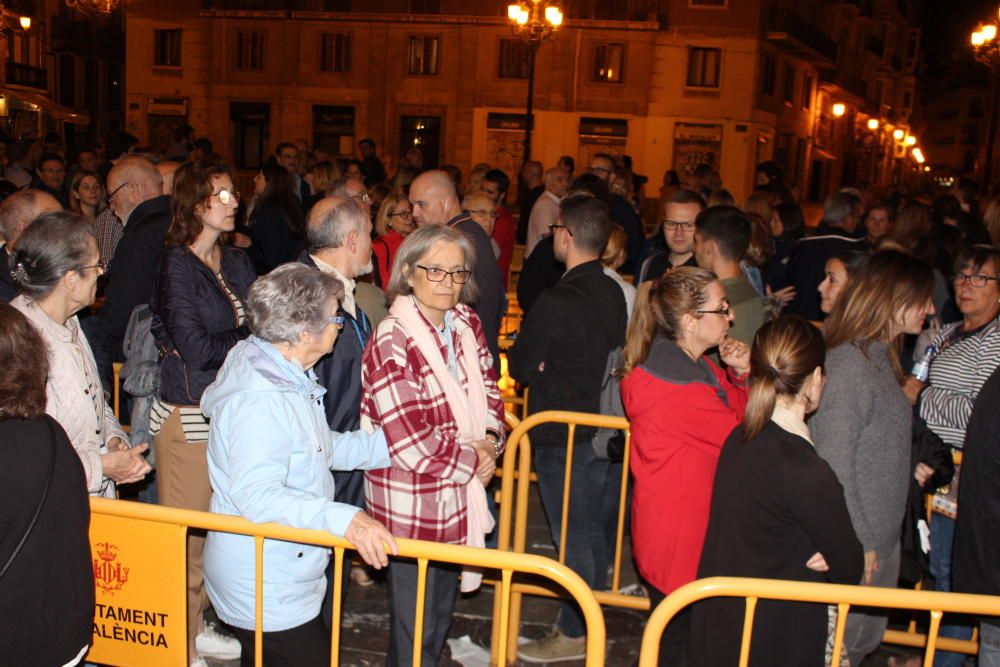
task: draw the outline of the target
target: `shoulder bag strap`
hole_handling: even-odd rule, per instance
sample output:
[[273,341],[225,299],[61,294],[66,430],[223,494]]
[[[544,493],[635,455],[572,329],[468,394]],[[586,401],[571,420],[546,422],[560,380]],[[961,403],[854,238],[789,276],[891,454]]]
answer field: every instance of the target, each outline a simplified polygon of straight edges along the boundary
[[56,444],[55,446],[56,433],[51,421],[51,417],[46,417],[46,422],[49,431],[50,453],[50,459],[45,484],[31,520],[24,534],[3,567],[0,571],[0,580],[3,577],[21,550],[36,525],[38,517],[46,499],[53,478],[56,454]]

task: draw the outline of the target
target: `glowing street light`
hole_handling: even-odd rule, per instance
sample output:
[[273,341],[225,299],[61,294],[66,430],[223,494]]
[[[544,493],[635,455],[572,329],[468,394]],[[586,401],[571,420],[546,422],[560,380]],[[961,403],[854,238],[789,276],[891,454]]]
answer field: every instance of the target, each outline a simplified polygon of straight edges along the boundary
[[876,118],[872,118],[868,120],[867,125],[868,129],[872,131],[878,130],[880,125],[879,120],[875,119]]
[[831,111],[834,117],[841,117],[845,115],[846,111],[846,105],[843,103],[836,103],[832,105]]
[[552,37],[563,23],[563,13],[554,0],[521,0],[509,4],[507,10],[513,34],[529,45],[529,72],[526,108],[526,119],[523,161],[527,162],[531,156],[531,143],[533,127],[533,104],[536,54],[542,43]]
[[902,129],[896,129],[893,133],[893,138],[897,141],[901,141],[904,139],[905,133]]

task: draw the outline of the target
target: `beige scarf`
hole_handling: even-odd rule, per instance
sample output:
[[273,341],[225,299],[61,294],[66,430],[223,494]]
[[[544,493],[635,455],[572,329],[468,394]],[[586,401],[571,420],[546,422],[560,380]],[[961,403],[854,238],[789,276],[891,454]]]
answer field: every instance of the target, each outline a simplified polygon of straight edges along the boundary
[[[467,443],[484,438],[486,431],[487,399],[484,379],[479,365],[478,344],[473,329],[456,318],[454,322],[459,339],[461,362],[467,377],[467,390],[463,390],[461,384],[449,370],[441,354],[437,335],[431,331],[429,323],[419,310],[413,297],[400,297],[395,299],[390,309],[390,317],[396,318],[428,363],[434,375],[444,390],[447,402],[458,428],[458,442]],[[485,535],[492,531],[495,523],[488,510],[486,494],[483,484],[474,476],[467,486],[467,546],[485,547]],[[461,592],[471,592],[479,588],[483,574],[478,569],[466,568],[462,572]]]

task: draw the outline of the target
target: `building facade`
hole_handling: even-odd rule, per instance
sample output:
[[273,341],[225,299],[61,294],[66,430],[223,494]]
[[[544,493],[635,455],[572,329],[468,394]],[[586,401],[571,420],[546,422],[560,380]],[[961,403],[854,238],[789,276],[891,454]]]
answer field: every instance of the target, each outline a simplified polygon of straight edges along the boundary
[[[762,160],[776,159],[803,196],[818,200],[846,181],[891,182],[897,156],[891,131],[908,125],[920,49],[915,0],[868,0],[805,3],[788,0],[566,0],[566,24],[539,50],[536,67],[533,157],[548,166],[566,153],[584,162],[597,151],[632,155],[636,171],[649,175],[654,189],[667,169],[683,174],[704,161],[717,166],[728,189],[741,198],[752,189],[753,167]],[[142,0],[127,6],[126,129],[150,144],[167,148],[176,125],[191,124],[241,171],[255,171],[279,141],[302,139],[333,154],[352,154],[359,139],[373,137],[394,172],[396,159],[412,146],[423,150],[426,167],[451,163],[465,169],[481,160],[515,173],[522,157],[529,59],[527,48],[511,34],[502,0],[177,0],[169,4]],[[879,131],[869,137],[868,119],[879,119]],[[844,104],[845,114],[834,116],[834,104]]]
[[71,146],[89,135],[103,137],[122,126],[123,90],[123,26],[121,14],[89,17],[69,8],[63,0],[15,0],[0,7],[0,129],[12,140],[37,137],[49,132],[57,132]]

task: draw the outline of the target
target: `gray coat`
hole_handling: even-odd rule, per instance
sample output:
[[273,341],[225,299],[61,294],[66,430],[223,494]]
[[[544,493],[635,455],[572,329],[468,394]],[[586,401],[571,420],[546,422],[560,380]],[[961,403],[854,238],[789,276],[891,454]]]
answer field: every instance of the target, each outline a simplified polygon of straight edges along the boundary
[[895,376],[884,344],[872,343],[866,356],[855,344],[843,344],[828,352],[826,362],[828,380],[819,409],[809,423],[817,453],[829,463],[843,486],[848,509],[856,532],[866,552],[876,550],[880,559],[887,557],[899,542],[910,474],[910,446],[912,410]]

